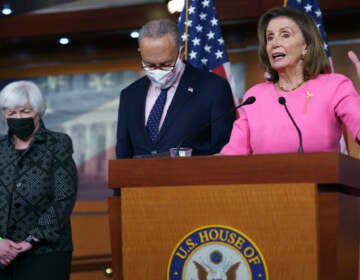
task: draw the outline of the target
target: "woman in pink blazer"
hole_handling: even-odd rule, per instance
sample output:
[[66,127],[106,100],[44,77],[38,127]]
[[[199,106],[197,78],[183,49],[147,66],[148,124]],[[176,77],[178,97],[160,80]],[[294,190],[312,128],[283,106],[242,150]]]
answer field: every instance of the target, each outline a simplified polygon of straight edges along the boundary
[[267,73],[267,81],[254,86],[245,93],[244,100],[251,96],[257,98],[254,104],[241,107],[240,116],[234,123],[229,142],[223,147],[221,154],[228,155],[251,154],[290,153],[299,152],[337,152],[341,150],[339,142],[342,132],[342,123],[346,126],[352,137],[358,141],[360,137],[360,97],[355,89],[351,80],[341,74],[331,73],[330,65],[326,56],[322,39],[315,23],[310,16],[296,9],[286,7],[272,8],[261,17],[258,25],[259,55],[260,61]]

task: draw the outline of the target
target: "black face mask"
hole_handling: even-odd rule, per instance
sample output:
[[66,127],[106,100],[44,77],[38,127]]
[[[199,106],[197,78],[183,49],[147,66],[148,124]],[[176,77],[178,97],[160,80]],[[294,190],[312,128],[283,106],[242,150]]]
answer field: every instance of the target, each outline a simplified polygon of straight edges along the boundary
[[33,133],[35,128],[34,123],[34,119],[32,118],[9,118],[8,117],[7,122],[9,129],[9,133],[10,135],[14,135],[23,140],[27,138]]

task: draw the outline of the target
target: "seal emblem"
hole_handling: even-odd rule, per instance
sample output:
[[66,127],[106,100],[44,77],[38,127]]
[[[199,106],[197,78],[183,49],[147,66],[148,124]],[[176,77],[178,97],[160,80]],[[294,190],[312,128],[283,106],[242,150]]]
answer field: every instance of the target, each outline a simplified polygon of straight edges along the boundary
[[264,280],[269,279],[266,265],[263,256],[253,241],[244,234],[230,227],[221,225],[209,225],[197,229],[187,235],[177,244],[172,253],[169,261],[167,273],[167,280],[206,280],[210,279],[219,280]]

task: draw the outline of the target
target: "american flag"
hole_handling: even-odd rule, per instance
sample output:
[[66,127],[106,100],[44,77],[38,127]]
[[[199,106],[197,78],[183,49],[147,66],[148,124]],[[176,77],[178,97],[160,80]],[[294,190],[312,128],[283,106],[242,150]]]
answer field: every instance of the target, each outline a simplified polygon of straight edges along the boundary
[[308,14],[313,18],[316,23],[322,37],[324,44],[324,49],[326,53],[330,63],[332,70],[333,66],[331,58],[330,50],[328,44],[327,37],[324,26],[323,22],[322,13],[320,9],[320,6],[317,0],[285,0],[284,5],[285,6],[290,6],[298,9]]
[[231,73],[230,64],[222,35],[220,26],[213,0],[187,0],[180,15],[178,25],[182,35],[182,42],[185,47],[185,59],[193,66],[211,71],[223,77],[228,80],[231,86],[233,94],[234,102],[237,106],[238,102],[235,92],[235,83]]

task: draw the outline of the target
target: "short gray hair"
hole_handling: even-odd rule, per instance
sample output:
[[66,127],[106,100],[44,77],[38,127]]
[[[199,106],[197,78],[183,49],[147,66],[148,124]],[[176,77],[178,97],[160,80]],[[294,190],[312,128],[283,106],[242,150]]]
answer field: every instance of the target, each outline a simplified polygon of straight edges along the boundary
[[39,88],[34,82],[28,81],[20,80],[22,81],[17,81],[10,83],[3,88],[0,93],[0,107],[3,111],[3,109],[8,108],[12,109],[18,106],[23,106],[29,103],[34,111],[38,113],[41,117],[45,114],[46,108],[46,101],[44,96]]
[[146,37],[147,38],[152,38],[156,39],[168,34],[171,35],[177,48],[180,48],[181,42],[181,38],[180,31],[177,25],[174,21],[167,19],[161,19],[157,20],[153,20],[146,23],[141,29],[139,33],[138,43],[140,44],[141,39]]

